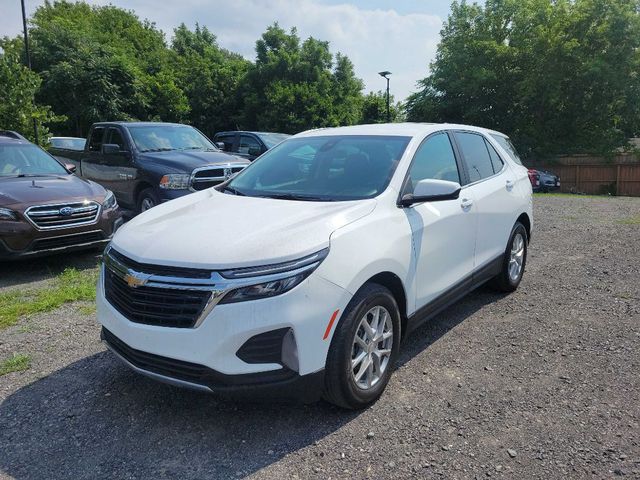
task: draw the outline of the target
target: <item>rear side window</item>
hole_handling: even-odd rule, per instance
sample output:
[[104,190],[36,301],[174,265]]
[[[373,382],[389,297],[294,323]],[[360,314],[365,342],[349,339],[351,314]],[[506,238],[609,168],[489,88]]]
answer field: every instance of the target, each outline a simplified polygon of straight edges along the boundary
[[507,152],[513,161],[520,165],[522,165],[521,159],[518,153],[510,139],[501,135],[491,134],[492,138]]
[[103,136],[104,132],[104,128],[98,127],[93,129],[90,140],[89,145],[89,151],[100,151],[101,149]]
[[460,183],[460,178],[452,146],[449,137],[446,133],[438,133],[428,138],[417,150],[409,171],[409,181],[405,189],[405,193],[412,193],[415,186],[420,180],[429,179],[437,179],[451,181]]
[[479,134],[463,132],[456,132],[456,139],[462,152],[468,170],[470,183],[472,183],[494,175],[494,168],[484,138]]
[[495,149],[490,143],[485,140],[489,153],[495,174],[502,170],[504,164],[502,160],[498,154]]

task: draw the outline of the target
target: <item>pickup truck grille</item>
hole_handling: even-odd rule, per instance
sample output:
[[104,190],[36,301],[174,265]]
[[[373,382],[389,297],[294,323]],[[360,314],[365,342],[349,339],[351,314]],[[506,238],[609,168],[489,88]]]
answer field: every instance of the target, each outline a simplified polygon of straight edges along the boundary
[[100,205],[95,202],[82,203],[76,203],[36,206],[28,208],[25,213],[28,219],[40,230],[47,230],[69,228],[96,223],[100,210]]
[[232,164],[219,167],[204,167],[194,170],[191,179],[191,189],[197,191],[203,190],[212,187],[221,183],[228,179],[233,174],[239,172],[247,166],[243,164]]
[[[120,313],[131,322],[149,325],[178,328],[192,328],[203,313],[212,295],[211,290],[189,288],[189,284],[197,283],[197,277],[169,276],[171,267],[155,267],[165,275],[153,277],[158,279],[164,278],[182,282],[172,284],[170,288],[163,288],[156,286],[138,285],[128,281],[136,275],[140,275],[151,278],[155,272],[145,269],[140,270],[134,267],[145,267],[112,249],[105,256],[104,287],[106,300]],[[184,274],[181,268],[176,268],[176,273]]]

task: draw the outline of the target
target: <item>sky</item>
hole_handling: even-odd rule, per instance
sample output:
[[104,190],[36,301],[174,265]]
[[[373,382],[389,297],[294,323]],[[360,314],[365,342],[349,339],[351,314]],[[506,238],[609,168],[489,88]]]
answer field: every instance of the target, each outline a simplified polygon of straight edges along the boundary
[[[355,0],[350,2],[336,0],[88,0],[89,3],[100,5],[111,4],[135,11],[140,18],[152,21],[170,38],[174,28],[181,22],[192,28],[196,22],[208,27],[217,37],[221,47],[239,53],[252,61],[255,57],[255,42],[268,26],[277,21],[285,30],[295,26],[301,38],[313,37],[330,42],[330,48],[333,53],[340,52],[348,56],[354,63],[357,76],[364,80],[366,92],[386,89],[386,81],[376,73],[385,70],[392,72],[390,84],[391,94],[400,102],[417,89],[416,82],[427,75],[429,63],[434,59],[442,23],[447,17],[451,0]],[[22,34],[20,0],[0,0],[0,36]],[[27,15],[45,0],[26,0]]]

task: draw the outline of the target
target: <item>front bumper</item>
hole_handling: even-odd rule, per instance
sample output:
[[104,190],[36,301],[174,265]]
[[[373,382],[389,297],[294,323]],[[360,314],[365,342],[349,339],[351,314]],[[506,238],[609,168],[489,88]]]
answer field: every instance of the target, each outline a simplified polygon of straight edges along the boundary
[[93,224],[72,228],[55,230],[39,231],[25,221],[15,222],[10,226],[5,225],[4,229],[0,228],[0,261],[15,260],[27,258],[34,258],[59,253],[76,251],[105,246],[110,240],[115,232],[124,222],[121,212],[117,208],[103,213],[99,221]]
[[[333,323],[329,335],[324,335],[335,310],[343,311],[351,297],[348,292],[315,274],[311,275],[295,288],[281,295],[264,299],[236,303],[216,305],[201,323],[192,328],[176,328],[135,323],[126,318],[107,301],[104,291],[103,270],[97,292],[97,316],[104,329],[104,340],[111,349],[134,370],[162,381],[182,386],[221,393],[252,391],[257,388],[267,395],[269,391],[278,396],[288,396],[301,387],[308,392],[307,399],[317,397],[323,374],[328,350],[337,322]],[[285,343],[281,344],[282,359],[266,358],[261,360],[246,354],[246,346],[258,336],[282,330],[292,333],[295,352],[288,351],[287,355],[296,357],[295,366],[285,361]]]

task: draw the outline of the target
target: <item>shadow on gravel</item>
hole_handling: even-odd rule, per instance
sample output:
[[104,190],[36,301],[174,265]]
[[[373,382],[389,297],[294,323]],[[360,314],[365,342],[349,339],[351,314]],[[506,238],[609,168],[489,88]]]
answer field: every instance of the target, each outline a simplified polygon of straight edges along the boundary
[[[214,396],[175,388],[154,382],[132,372],[106,351],[84,359],[20,389],[0,405],[0,471],[17,479],[170,478],[191,479],[244,477],[334,432],[357,417],[359,413],[344,411],[322,402],[313,405],[237,403],[219,400]],[[499,296],[481,289],[447,310],[413,333],[404,346],[400,360],[402,366],[485,304],[495,301]],[[340,452],[323,452],[334,459]]]
[[31,259],[27,259],[4,262],[0,262],[0,288],[8,287],[46,280],[61,273],[67,268],[73,268],[80,270],[95,268],[102,254],[102,249],[94,249],[87,251],[63,253],[51,256]]

